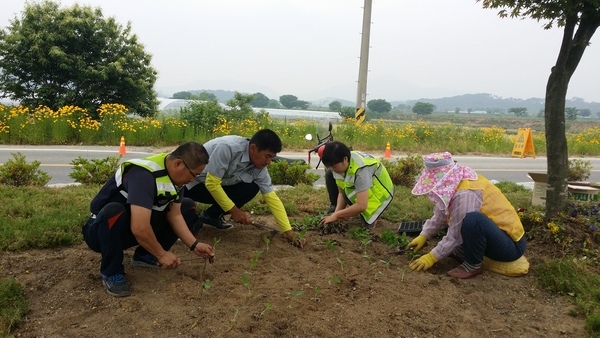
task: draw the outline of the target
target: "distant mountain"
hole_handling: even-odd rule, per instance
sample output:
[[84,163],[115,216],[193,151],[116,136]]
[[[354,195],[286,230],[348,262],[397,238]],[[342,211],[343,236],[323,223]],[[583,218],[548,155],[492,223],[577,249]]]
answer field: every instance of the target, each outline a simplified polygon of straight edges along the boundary
[[[418,102],[423,102],[435,104],[437,112],[453,111],[457,108],[461,110],[483,111],[505,113],[509,108],[522,107],[526,107],[529,115],[536,115],[539,111],[544,109],[544,99],[538,98],[521,99],[515,98],[504,98],[486,93],[478,94],[466,94],[457,96],[435,99],[423,98],[416,100],[398,101],[390,102],[394,107],[399,104],[403,104],[411,106]],[[578,109],[589,109],[593,116],[600,111],[600,103],[596,102],[587,102],[580,98],[573,98],[566,100],[566,107],[574,107]]]
[[[526,107],[529,115],[537,115],[539,111],[544,109],[544,99],[540,98],[519,99],[517,98],[504,98],[487,93],[481,93],[477,94],[468,94],[439,98],[422,98],[413,100],[397,101],[390,101],[393,108],[399,105],[413,106],[416,102],[424,102],[436,105],[436,112],[446,112],[450,111],[454,112],[457,108],[462,111],[482,111],[502,113],[506,113],[509,108]],[[575,97],[566,101],[566,107],[574,107],[578,109],[589,109],[595,118],[600,111],[600,103],[596,102],[587,102],[580,98]],[[202,89],[198,90],[185,90],[197,94],[202,92],[206,92],[214,94],[220,102],[225,102],[233,98],[235,91],[225,90],[219,90]],[[316,100],[310,100],[312,107],[328,107],[329,103],[336,101],[342,102],[342,106],[354,106],[355,102],[344,99],[332,97],[328,97]],[[279,100],[279,96],[273,97],[263,93],[271,99]]]

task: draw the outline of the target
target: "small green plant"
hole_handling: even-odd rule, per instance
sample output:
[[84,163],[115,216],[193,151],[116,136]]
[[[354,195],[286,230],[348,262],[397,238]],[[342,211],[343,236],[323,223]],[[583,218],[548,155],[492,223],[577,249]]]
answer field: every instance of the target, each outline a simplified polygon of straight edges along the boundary
[[367,258],[371,258],[370,257],[367,253],[367,247],[372,241],[371,234],[367,229],[360,227],[354,227],[350,229],[350,237],[353,239],[359,240],[360,244],[360,248],[364,249],[363,250],[363,257]]
[[341,259],[338,257],[336,257],[336,261],[340,264],[341,270],[342,271],[344,271],[344,265],[346,261]]
[[245,270],[241,278],[242,280],[243,285],[245,286],[249,293],[250,293],[250,277],[251,273]]
[[330,249],[335,250],[337,249],[337,241],[331,239],[327,239],[325,242],[326,246]]
[[51,176],[47,173],[39,169],[41,162],[37,161],[34,161],[29,164],[26,162],[25,157],[22,153],[19,152],[10,154],[14,157],[6,161],[0,168],[0,184],[18,187],[23,186],[44,186],[51,180]]
[[310,299],[316,301],[314,302],[318,302],[320,301],[320,297],[319,299],[318,295],[321,290],[320,286],[316,285],[318,286],[315,286],[313,290],[314,290],[314,297],[313,297]]
[[211,286],[211,280],[209,279],[205,279],[203,285],[203,290],[208,293],[209,290],[210,292]]
[[72,160],[73,169],[69,176],[79,183],[86,184],[103,184],[113,176],[118,168],[122,155],[118,156],[113,156],[102,159],[93,159],[89,160],[81,157]]
[[268,311],[273,309],[273,308],[272,304],[268,303],[267,303],[265,307],[261,312],[259,316],[259,318],[263,318],[261,317]]
[[297,290],[299,291],[291,292],[286,293],[291,296],[290,301],[289,305],[288,303],[288,308],[291,308],[292,306],[293,299],[294,299],[304,294],[304,290]]
[[264,251],[260,250],[256,251],[255,250],[255,254],[251,259],[251,268],[255,268],[257,266],[259,259],[260,255],[262,255]]
[[341,283],[341,279],[338,276],[334,275],[329,279],[328,284],[330,285],[335,284],[339,284]]
[[266,235],[264,235],[262,239],[263,241],[266,245],[266,251],[268,251],[269,247],[270,241],[269,237]]
[[386,229],[381,232],[380,237],[381,242],[385,243],[391,250],[392,248],[405,247],[409,242],[405,232],[400,236],[395,232],[391,230],[387,229]]

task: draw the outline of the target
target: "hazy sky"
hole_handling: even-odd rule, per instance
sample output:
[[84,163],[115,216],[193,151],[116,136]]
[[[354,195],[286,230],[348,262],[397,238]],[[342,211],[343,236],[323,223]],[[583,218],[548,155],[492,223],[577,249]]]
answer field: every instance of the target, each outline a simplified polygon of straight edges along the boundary
[[[356,97],[364,0],[89,0],[83,1],[61,0],[62,5],[78,3],[102,8],[105,17],[114,16],[122,25],[131,22],[133,31],[152,56],[152,66],[159,72],[156,88],[162,95],[169,95],[176,91],[195,89],[215,89],[236,90],[249,93],[260,91],[272,98],[291,93],[304,101],[333,97],[355,101]],[[543,98],[550,69],[555,63],[562,36],[562,29],[543,30],[541,23],[534,20],[500,19],[495,10],[487,10],[474,0],[373,0],[368,79],[367,84],[368,99],[404,100],[481,93],[525,99],[533,97]],[[571,80],[567,98],[577,97],[600,103],[600,44],[597,32]],[[20,15],[26,1],[2,0],[0,27],[6,27],[15,15]]]

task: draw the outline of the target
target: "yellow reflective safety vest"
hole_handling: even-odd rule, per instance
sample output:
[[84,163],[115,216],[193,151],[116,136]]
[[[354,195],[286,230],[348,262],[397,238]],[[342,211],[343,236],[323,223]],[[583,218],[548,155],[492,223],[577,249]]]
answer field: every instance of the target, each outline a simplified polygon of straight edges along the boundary
[[126,203],[128,192],[122,188],[123,178],[132,166],[138,166],[150,171],[155,179],[156,189],[156,195],[154,200],[152,209],[156,211],[164,211],[170,203],[179,201],[178,189],[173,183],[168,175],[165,165],[165,161],[168,154],[164,153],[147,157],[143,159],[135,159],[124,161],[113,176],[102,188],[90,204],[91,213],[96,214],[108,203],[113,202]]
[[352,151],[348,169],[344,175],[333,173],[337,186],[341,188],[345,195],[352,204],[356,204],[356,193],[355,186],[356,172],[360,169],[369,166],[374,166],[376,168],[372,177],[372,185],[368,192],[368,200],[367,209],[361,213],[362,218],[369,224],[373,224],[390,204],[393,198],[394,192],[394,185],[386,169],[383,165],[380,160],[369,154],[357,151]]
[[483,202],[480,211],[487,216],[502,230],[510,236],[513,241],[517,242],[524,236],[524,228],[518,215],[514,207],[497,187],[486,178],[478,174],[478,179],[473,181],[469,180],[462,180],[456,190],[483,190]]

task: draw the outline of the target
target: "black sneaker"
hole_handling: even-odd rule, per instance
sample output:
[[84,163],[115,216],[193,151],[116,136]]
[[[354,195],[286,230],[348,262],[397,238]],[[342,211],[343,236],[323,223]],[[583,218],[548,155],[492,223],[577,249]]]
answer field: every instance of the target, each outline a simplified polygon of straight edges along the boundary
[[195,237],[201,229],[202,229],[203,225],[202,219],[199,218],[195,223],[190,226],[190,230]]
[[130,261],[131,264],[136,267],[153,268],[160,268],[160,265],[155,257],[150,254],[140,255],[139,255],[135,252]]
[[375,228],[377,224],[378,220],[377,220],[372,224],[368,224],[364,219],[362,222],[362,227],[368,230]]
[[328,214],[332,214],[335,211],[336,207],[335,205],[330,205],[329,209],[327,211]]
[[109,294],[118,297],[126,297],[132,294],[123,274],[116,274],[111,276],[102,276],[103,280],[103,284]]
[[207,215],[206,215],[204,211],[200,216],[200,220],[205,224],[208,224],[218,229],[223,230],[229,229],[233,227],[233,225],[224,221],[223,215],[222,215],[217,218],[213,218]]

